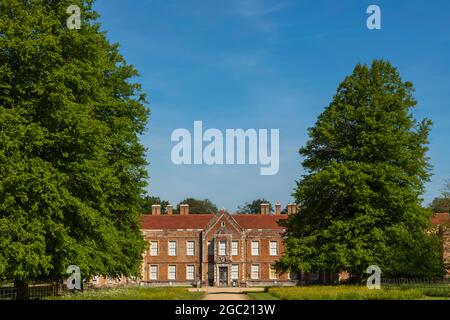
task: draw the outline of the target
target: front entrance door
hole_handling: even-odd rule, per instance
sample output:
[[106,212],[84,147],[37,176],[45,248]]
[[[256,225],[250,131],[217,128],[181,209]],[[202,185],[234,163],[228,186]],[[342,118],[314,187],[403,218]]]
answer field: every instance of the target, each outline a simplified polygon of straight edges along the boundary
[[228,284],[228,267],[219,267],[219,286],[227,286]]

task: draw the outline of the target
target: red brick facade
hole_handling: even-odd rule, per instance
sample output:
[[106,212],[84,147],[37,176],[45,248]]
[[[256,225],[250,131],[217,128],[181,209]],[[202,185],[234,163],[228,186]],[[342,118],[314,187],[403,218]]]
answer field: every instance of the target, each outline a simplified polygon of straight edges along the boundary
[[[289,215],[281,215],[278,207],[275,214],[270,214],[262,207],[263,214],[253,215],[231,214],[224,212],[213,214],[189,214],[189,208],[185,208],[181,214],[172,214],[172,210],[168,210],[169,214],[162,215],[157,205],[152,211],[152,215],[143,215],[141,223],[141,231],[151,247],[144,254],[140,281],[155,286],[180,285],[195,285],[200,281],[202,285],[219,286],[251,286],[290,285],[306,283],[330,283],[336,279],[329,273],[302,273],[301,275],[277,274],[271,268],[283,253],[283,238],[284,229],[278,221],[286,219]],[[434,216],[431,221],[443,240],[442,256],[447,267],[447,277],[450,277],[450,216],[446,212]],[[97,276],[93,286],[113,286],[130,283],[130,280],[124,277],[114,280]],[[296,205],[288,205],[288,214],[297,213]],[[348,273],[344,272],[339,275],[340,281],[348,278]],[[169,243],[176,243],[170,251]],[[172,277],[168,276],[171,268]]]
[[[262,207],[262,214],[253,215],[231,214],[223,211],[216,214],[189,214],[189,208],[185,208],[180,215],[169,214],[161,215],[158,206],[152,210],[152,215],[145,215],[142,219],[142,231],[145,238],[149,243],[149,250],[145,252],[142,270],[142,280],[150,285],[191,285],[200,282],[204,285],[217,286],[287,285],[296,283],[286,273],[277,274],[274,268],[274,263],[281,257],[283,250],[282,235],[284,231],[283,227],[279,225],[279,221],[288,217],[277,210],[276,214],[270,214]],[[291,206],[290,213],[294,210]]]
[[450,215],[447,213],[437,213],[432,219],[432,224],[438,227],[437,231],[442,238],[443,243],[442,252],[444,263],[447,273],[447,277],[450,277]]

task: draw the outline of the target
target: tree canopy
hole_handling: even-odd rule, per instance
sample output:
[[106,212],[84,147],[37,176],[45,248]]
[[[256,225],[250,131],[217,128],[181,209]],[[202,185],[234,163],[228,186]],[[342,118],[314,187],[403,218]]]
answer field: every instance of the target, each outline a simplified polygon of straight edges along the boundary
[[161,205],[161,213],[164,214],[167,212],[167,206],[171,204],[166,200],[162,200],[160,197],[150,196],[146,195],[142,200],[141,211],[144,214],[151,214],[152,209],[152,205]]
[[307,172],[297,181],[297,187],[293,195],[302,207],[301,213],[292,216],[287,222],[286,252],[277,267],[286,270],[321,271],[339,272],[346,270],[356,279],[361,279],[367,267],[374,264],[380,267],[384,276],[420,277],[442,274],[442,261],[440,255],[440,239],[428,233],[430,215],[421,205],[421,196],[424,190],[424,183],[430,178],[430,167],[426,153],[431,122],[428,118],[419,121],[414,118],[412,111],[416,104],[413,94],[413,84],[402,80],[396,68],[386,61],[376,60],[370,65],[357,64],[352,74],[341,83],[331,103],[319,116],[315,126],[309,129],[309,141],[299,151],[304,158],[303,165]]
[[447,181],[446,184],[445,188],[440,196],[433,199],[432,203],[430,205],[430,209],[435,213],[449,213],[450,211],[450,181]]
[[[138,84],[133,79],[137,74],[135,68],[127,63],[119,52],[118,45],[109,43],[97,20],[98,14],[92,10],[93,1],[84,0],[38,1],[2,0],[0,6],[0,279],[7,279],[23,285],[30,281],[57,280],[67,277],[66,270],[69,265],[79,265],[84,279],[93,275],[122,276],[138,275],[145,243],[139,230],[140,198],[146,183],[145,150],[138,140],[147,123],[148,111],[145,106],[146,100]],[[81,29],[68,30],[66,9],[71,5],[78,5],[81,9],[82,24]]]
[[261,204],[266,203],[270,204],[269,205],[269,212],[273,212],[273,208],[271,203],[265,199],[264,198],[260,198],[260,199],[253,200],[252,202],[247,202],[243,205],[242,206],[238,206],[238,213],[243,214],[257,214],[261,213]]
[[217,206],[208,199],[201,200],[193,198],[187,198],[182,201],[177,205],[176,209],[176,213],[180,213],[180,205],[183,204],[188,204],[189,206],[189,213],[192,214],[213,214],[218,212],[218,210]]

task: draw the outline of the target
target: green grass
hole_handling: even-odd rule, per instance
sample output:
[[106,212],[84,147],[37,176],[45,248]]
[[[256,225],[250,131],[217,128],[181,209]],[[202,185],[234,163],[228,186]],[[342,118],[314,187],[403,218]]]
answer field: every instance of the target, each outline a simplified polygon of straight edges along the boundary
[[253,300],[280,300],[280,298],[274,296],[268,292],[247,292],[246,294]]
[[[247,292],[247,295],[253,300],[411,300],[450,299],[450,290],[446,290],[438,288],[411,288],[403,287],[398,289],[380,290],[370,290],[364,286],[309,286],[305,287],[272,287],[267,289],[266,292]],[[60,297],[54,297],[49,299],[78,300],[193,300],[202,299],[204,292],[189,292],[187,288],[177,288],[169,287],[159,288],[137,287],[102,289],[89,290],[82,293],[74,294],[70,294]]]
[[129,287],[125,288],[95,289],[86,291],[82,293],[72,294],[67,294],[63,296],[50,298],[50,299],[65,300],[197,300],[202,298],[204,294],[203,292],[189,292],[187,288],[159,288],[137,287]]
[[248,293],[252,299],[259,300],[281,299],[282,300],[408,300],[431,299],[446,299],[450,298],[449,291],[426,289],[417,289],[419,288],[409,289],[371,290],[363,286],[309,286],[307,287],[278,287],[268,288],[267,292],[261,293]]

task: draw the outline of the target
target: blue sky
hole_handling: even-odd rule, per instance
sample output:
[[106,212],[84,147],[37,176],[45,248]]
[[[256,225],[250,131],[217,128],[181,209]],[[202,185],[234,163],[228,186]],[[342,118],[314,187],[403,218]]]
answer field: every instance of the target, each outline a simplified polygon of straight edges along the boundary
[[[307,128],[313,126],[317,117],[329,103],[339,84],[358,62],[368,63],[377,58],[387,59],[398,68],[404,80],[412,81],[415,85],[418,104],[415,114],[419,118],[427,117],[434,121],[429,152],[434,174],[424,196],[426,204],[441,192],[446,178],[450,178],[450,18],[450,0],[427,1],[411,0],[385,1],[335,0],[297,1],[244,0],[215,1],[171,0],[99,0],[95,8],[101,15],[101,22],[110,41],[120,43],[122,53],[128,62],[134,64],[141,74],[139,79],[150,100],[151,116],[146,134],[142,138],[142,143],[148,148],[149,174],[149,193],[176,203],[187,197],[208,198],[218,205],[232,211],[245,202],[261,197],[271,201],[289,202],[297,179],[304,173],[298,150],[307,140]],[[170,156],[174,143],[170,139],[172,131],[178,128],[186,128],[192,131],[194,120],[202,120],[205,128],[231,129],[238,128],[280,128],[280,169],[276,176],[260,176],[258,166],[244,165],[215,166],[199,165],[173,165]],[[382,12],[382,30],[368,30],[366,26],[366,9],[371,4],[380,5]]]

